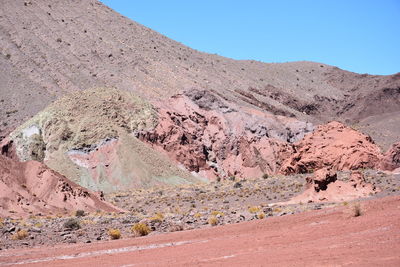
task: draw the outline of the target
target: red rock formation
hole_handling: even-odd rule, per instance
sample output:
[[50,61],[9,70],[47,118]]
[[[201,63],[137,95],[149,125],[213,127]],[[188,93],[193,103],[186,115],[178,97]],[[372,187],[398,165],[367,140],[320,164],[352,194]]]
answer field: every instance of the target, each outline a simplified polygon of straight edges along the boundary
[[108,211],[121,211],[121,210],[105,202],[102,197],[70,181],[66,178],[39,162],[31,161],[21,163],[0,155],[0,216],[23,216],[41,213],[46,214],[65,213],[78,210],[79,209],[89,211],[103,210]]
[[208,92],[194,90],[184,95],[176,95],[167,106],[160,105],[158,126],[154,130],[139,133],[138,137],[142,140],[149,143],[158,150],[166,152],[171,157],[191,171],[212,179],[234,176],[245,178],[259,178],[265,173],[274,173],[278,171],[283,158],[288,157],[292,151],[291,147],[287,141],[301,138],[309,127],[308,132],[313,128],[309,125],[290,118],[263,114],[251,109],[237,111],[238,107],[226,104]]
[[392,171],[396,169],[400,168],[400,142],[393,144],[390,148],[384,155],[381,166],[382,169]]
[[382,156],[378,146],[374,144],[370,137],[348,127],[338,122],[331,122],[327,124],[319,126],[313,133],[309,134],[302,140],[298,142],[294,145],[294,152],[283,164],[280,171],[285,174],[298,173],[306,173],[326,167],[330,167],[334,170],[355,170],[361,168],[380,168]]
[[313,177],[307,178],[307,189],[301,194],[293,198],[289,203],[297,203],[318,202],[325,201],[332,202],[347,201],[362,197],[365,197],[380,191],[371,184],[365,182],[363,175],[360,171],[352,171],[350,177],[349,181],[338,181],[336,173],[332,168],[324,168],[315,172]]

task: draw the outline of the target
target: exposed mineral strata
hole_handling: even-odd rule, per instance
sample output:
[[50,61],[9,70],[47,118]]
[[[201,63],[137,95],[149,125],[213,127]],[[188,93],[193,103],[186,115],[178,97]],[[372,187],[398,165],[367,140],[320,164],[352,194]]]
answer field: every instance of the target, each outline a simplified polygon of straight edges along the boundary
[[104,201],[101,193],[95,193],[72,182],[63,176],[37,161],[17,162],[11,159],[0,155],[0,216],[23,216],[41,214],[51,214],[68,213],[78,210],[93,211],[100,210],[116,212],[122,210]]

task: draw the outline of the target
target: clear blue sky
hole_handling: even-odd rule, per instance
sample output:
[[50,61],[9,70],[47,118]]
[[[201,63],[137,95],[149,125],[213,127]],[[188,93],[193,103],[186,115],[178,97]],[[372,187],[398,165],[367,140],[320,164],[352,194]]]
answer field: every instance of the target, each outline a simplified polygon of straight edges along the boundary
[[237,59],[252,59],[267,62],[282,62],[303,60],[320,62],[336,66],[354,72],[376,74],[391,74],[400,72],[400,0],[279,0],[184,0],[100,0],[105,4],[120,13],[146,26],[194,49]]

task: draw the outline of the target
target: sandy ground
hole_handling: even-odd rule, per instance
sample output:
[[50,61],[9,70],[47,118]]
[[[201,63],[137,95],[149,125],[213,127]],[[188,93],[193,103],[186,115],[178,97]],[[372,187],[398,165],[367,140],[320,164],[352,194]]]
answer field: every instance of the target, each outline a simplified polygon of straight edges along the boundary
[[25,250],[18,249],[0,252],[0,266],[83,266],[87,264],[94,266],[248,266],[344,266],[400,266],[400,195],[362,202],[362,216],[355,217],[351,206],[344,206],[292,215],[204,229],[170,233],[147,237],[89,244],[63,245],[50,248],[40,248]]

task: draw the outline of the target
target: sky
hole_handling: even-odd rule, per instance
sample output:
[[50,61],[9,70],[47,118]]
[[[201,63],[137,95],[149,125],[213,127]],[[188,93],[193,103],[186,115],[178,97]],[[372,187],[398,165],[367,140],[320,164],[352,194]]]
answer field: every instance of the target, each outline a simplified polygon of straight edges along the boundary
[[400,72],[400,0],[240,0],[153,0],[149,1],[137,0],[100,0],[105,4],[123,15],[168,37],[197,50],[236,59],[251,59],[265,62],[314,61],[336,66],[352,72],[385,75]]

